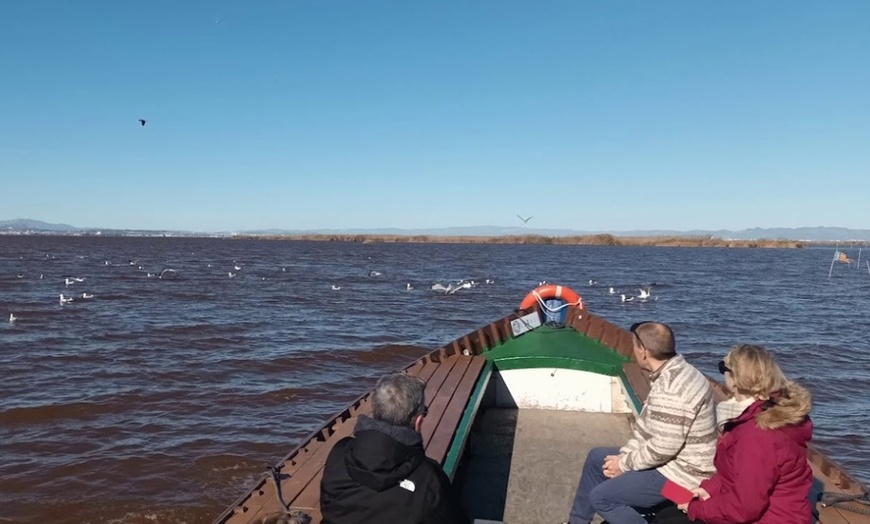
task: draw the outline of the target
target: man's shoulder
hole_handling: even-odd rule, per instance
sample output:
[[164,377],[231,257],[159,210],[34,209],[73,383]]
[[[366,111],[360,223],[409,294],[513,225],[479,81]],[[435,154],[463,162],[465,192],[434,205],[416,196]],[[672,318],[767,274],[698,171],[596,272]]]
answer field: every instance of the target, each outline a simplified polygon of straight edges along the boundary
[[682,356],[678,356],[679,360],[675,365],[668,368],[665,374],[669,380],[666,382],[673,383],[684,383],[691,382],[708,384],[706,377],[696,367],[685,360]]
[[344,457],[345,454],[348,453],[350,447],[354,439],[351,436],[343,438],[334,444],[327,457],[326,464],[327,466],[339,459]]
[[667,368],[657,382],[659,387],[650,392],[650,395],[658,394],[668,396],[690,397],[694,398],[712,395],[712,388],[708,380],[705,375],[692,365],[681,358],[680,362],[676,362],[675,365]]

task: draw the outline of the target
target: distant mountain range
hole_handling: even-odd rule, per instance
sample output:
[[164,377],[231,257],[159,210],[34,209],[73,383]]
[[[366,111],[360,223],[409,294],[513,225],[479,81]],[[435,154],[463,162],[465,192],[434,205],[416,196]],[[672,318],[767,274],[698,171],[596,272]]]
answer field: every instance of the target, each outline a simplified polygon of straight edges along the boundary
[[[584,235],[605,233],[620,236],[709,236],[726,239],[742,240],[773,239],[815,241],[870,241],[870,229],[854,229],[835,227],[755,228],[739,230],[633,230],[629,231],[597,230],[546,229],[530,227],[470,226],[460,227],[413,229],[396,228],[291,230],[287,229],[271,229],[201,234],[207,236],[239,234],[256,235],[346,234],[372,235],[486,236],[525,235],[562,236]],[[129,234],[139,236],[150,233],[157,235],[173,234],[194,235],[198,233],[179,231],[124,230],[105,228],[81,228],[65,224],[56,224],[28,219],[0,221],[0,234],[95,234],[99,231],[104,234],[119,235]]]

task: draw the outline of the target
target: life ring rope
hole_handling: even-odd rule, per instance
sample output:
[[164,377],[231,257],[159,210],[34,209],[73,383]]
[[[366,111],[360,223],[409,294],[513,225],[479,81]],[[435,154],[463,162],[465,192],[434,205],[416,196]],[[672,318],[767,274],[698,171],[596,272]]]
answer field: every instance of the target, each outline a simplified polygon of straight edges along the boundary
[[[578,306],[583,310],[583,304],[581,296],[570,288],[566,286],[548,284],[539,287],[530,292],[524,299],[520,305],[520,309],[527,309],[537,303],[545,310],[554,313],[571,306]],[[555,298],[565,301],[565,304],[555,307],[548,306],[545,301]]]

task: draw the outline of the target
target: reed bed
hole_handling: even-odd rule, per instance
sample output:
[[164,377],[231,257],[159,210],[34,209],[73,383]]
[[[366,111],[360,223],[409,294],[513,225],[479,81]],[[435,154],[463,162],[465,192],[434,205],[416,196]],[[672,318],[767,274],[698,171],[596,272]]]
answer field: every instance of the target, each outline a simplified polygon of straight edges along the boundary
[[240,235],[233,238],[246,239],[312,241],[370,243],[424,243],[447,244],[522,244],[567,245],[626,246],[695,247],[746,248],[804,248],[804,242],[789,240],[763,239],[755,240],[732,240],[706,236],[702,237],[686,236],[633,237],[604,234],[568,236],[516,235],[492,236],[444,236],[422,235],[377,235],[355,234],[303,234],[299,235]]

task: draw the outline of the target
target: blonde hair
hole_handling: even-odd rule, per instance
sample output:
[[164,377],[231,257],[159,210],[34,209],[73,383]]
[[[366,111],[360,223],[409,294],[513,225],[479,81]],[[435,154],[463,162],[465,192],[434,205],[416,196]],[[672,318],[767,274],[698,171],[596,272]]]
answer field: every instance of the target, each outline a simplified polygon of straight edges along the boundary
[[732,346],[723,360],[731,371],[736,389],[739,393],[758,399],[768,399],[772,393],[783,392],[787,387],[789,382],[769,351],[762,347],[756,345],[743,344]]
[[758,345],[733,345],[724,360],[732,374],[736,391],[760,400],[766,400],[765,407],[755,417],[757,426],[762,429],[776,429],[789,425],[801,424],[806,420],[812,408],[812,396],[808,390],[799,384],[787,379],[769,351]]

